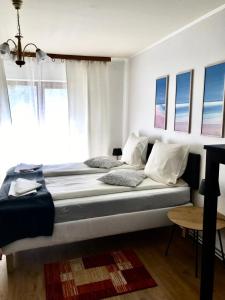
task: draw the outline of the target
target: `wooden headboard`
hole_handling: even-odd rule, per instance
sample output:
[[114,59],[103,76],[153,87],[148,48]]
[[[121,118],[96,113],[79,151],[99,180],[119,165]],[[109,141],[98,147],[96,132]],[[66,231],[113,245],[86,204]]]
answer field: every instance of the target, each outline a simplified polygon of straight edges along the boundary
[[[189,155],[187,165],[184,173],[182,177],[181,178],[185,180],[191,188],[196,190],[199,188],[200,170],[200,166],[201,156],[198,154],[193,153],[189,153]],[[149,143],[148,145],[146,157],[147,161],[152,149],[152,148],[154,144]]]

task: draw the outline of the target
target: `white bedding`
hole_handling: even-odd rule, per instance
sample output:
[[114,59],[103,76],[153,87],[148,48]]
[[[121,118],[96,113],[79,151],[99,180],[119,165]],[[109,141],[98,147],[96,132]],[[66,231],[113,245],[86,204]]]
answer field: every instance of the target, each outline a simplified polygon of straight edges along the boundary
[[66,163],[64,164],[48,165],[44,165],[42,169],[43,169],[43,173],[45,177],[59,176],[72,175],[92,174],[101,173],[106,173],[113,169],[132,169],[137,170],[144,169],[144,166],[132,166],[124,163],[122,166],[116,167],[111,169],[97,168],[92,168],[83,163]]
[[83,163],[66,163],[64,164],[48,165],[44,165],[42,169],[43,170],[43,174],[45,177],[70,175],[93,174],[98,173],[104,173],[109,171],[107,169],[99,168],[91,168],[86,165]]
[[[149,178],[144,179],[144,181],[138,186],[134,188],[130,187],[111,185],[106,184],[101,182],[97,180],[102,174],[99,173],[97,174],[73,175],[69,176],[63,176],[49,177],[45,178],[46,187],[51,194],[54,200],[59,200],[75,198],[87,197],[103,195],[126,192],[135,191],[158,189],[168,188],[168,185],[156,182]],[[180,186],[187,186],[183,182]]]

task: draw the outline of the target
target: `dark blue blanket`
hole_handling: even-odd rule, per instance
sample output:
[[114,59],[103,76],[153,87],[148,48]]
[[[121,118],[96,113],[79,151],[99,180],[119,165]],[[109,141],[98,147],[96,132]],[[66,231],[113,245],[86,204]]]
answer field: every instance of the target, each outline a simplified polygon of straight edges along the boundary
[[[0,248],[14,241],[24,238],[42,236],[49,236],[53,234],[54,220],[54,204],[51,195],[46,188],[42,171],[40,169],[31,173],[15,173],[13,169],[9,170],[0,190]],[[18,197],[8,197],[8,194],[11,182],[18,178],[33,179],[42,184],[42,186],[37,193]]]

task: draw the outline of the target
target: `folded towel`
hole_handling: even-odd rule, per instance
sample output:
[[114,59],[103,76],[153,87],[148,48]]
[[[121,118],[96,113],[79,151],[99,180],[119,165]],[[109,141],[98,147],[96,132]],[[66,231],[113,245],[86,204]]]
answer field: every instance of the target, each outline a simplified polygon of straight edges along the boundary
[[20,194],[20,195],[15,192],[15,187],[16,181],[12,181],[10,185],[10,190],[9,188],[8,196],[18,197],[30,194],[38,193],[36,192],[38,191],[34,190],[30,191],[23,194]]
[[15,183],[15,191],[17,195],[25,194],[26,193],[32,191],[36,191],[37,188],[41,187],[41,184],[36,182],[35,180],[29,180],[21,178],[18,178]]
[[17,173],[18,173],[22,172],[20,173],[32,172],[38,170],[41,166],[42,168],[42,165],[28,164],[22,163],[18,165],[17,165],[14,171]]

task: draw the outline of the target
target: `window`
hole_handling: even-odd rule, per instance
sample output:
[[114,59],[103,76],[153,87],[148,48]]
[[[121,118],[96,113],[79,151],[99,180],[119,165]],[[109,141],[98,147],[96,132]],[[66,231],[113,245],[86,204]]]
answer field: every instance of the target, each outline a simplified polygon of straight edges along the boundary
[[68,108],[67,87],[65,82],[47,81],[39,82],[7,80],[12,121],[14,137],[14,142],[19,145],[18,149],[20,160],[28,161],[28,159],[33,162],[35,157],[36,162],[49,163],[58,163],[70,158],[69,151],[69,135],[68,112]]

